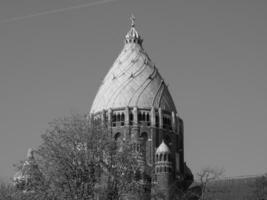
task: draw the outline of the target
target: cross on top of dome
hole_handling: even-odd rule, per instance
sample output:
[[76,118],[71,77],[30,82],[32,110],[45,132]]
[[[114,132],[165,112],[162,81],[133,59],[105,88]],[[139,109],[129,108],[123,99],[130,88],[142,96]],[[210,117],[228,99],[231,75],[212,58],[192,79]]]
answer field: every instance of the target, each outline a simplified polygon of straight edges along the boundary
[[135,16],[132,14],[130,18],[131,22],[131,27],[134,27],[135,25]]
[[136,17],[135,19],[134,15],[131,15],[130,19],[131,21],[131,28],[127,34],[126,34],[125,38],[125,42],[126,44],[131,43],[136,43],[140,45],[142,44],[142,40],[143,41],[135,28],[135,21]]

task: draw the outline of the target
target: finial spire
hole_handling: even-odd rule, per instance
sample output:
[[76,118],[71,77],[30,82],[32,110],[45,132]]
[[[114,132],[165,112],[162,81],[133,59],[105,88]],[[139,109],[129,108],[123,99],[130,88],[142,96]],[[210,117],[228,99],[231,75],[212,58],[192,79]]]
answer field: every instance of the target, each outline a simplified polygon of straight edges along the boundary
[[131,27],[135,27],[135,16],[132,14],[130,18],[131,22]]
[[142,45],[142,40],[140,36],[135,28],[135,18],[133,14],[132,14],[130,18],[131,22],[131,27],[127,34],[126,34],[125,38],[125,42],[128,43],[136,43],[140,45]]

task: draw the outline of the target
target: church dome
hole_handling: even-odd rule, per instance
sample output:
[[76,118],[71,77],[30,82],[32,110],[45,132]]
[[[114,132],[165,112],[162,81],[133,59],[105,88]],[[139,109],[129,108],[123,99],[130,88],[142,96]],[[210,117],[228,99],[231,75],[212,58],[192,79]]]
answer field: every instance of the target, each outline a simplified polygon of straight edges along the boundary
[[167,86],[156,68],[145,51],[142,46],[142,39],[135,28],[134,19],[132,18],[131,28],[125,37],[125,45],[104,79],[93,102],[90,113],[95,113],[104,110],[128,107],[149,108],[153,107],[162,109],[168,111],[172,111],[176,112],[176,108]]
[[170,153],[171,152],[169,148],[165,143],[163,140],[162,142],[158,148],[157,147],[156,154],[165,153]]

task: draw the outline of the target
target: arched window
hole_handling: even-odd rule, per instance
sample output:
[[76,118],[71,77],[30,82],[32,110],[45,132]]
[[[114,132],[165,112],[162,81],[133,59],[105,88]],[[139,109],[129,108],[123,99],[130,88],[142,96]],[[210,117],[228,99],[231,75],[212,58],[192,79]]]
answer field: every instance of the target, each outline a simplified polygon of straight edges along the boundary
[[112,125],[113,127],[120,126],[120,124],[119,124],[121,120],[121,114],[119,113],[113,113],[112,118]]
[[112,122],[116,122],[116,115],[114,113],[112,116]]
[[163,117],[163,128],[166,128],[167,126],[166,119],[167,118]]
[[164,138],[165,143],[166,143],[169,147],[171,143],[171,139],[169,135],[165,135]]
[[125,115],[122,111],[122,113],[118,112],[114,113],[113,112],[112,119],[112,125],[113,127],[120,126],[124,126],[125,120]]
[[134,113],[130,112],[129,117],[129,122],[131,126],[133,123],[133,114]]
[[159,117],[160,116],[156,115],[156,127],[159,127]]
[[142,111],[138,112],[138,122],[143,125],[148,126],[150,126],[150,115],[148,111]]
[[142,141],[146,141],[148,138],[148,134],[145,132],[144,131],[141,135],[141,138],[144,140]]
[[119,132],[117,132],[114,137],[115,140],[117,141],[121,135],[121,133]]
[[159,159],[161,162],[162,160],[162,154],[160,154]]
[[146,121],[150,121],[150,116],[148,112],[146,116]]
[[124,126],[125,118],[125,116],[123,112],[121,115],[121,121],[120,125],[123,126]]
[[171,121],[171,116],[167,114],[164,114],[163,117],[163,128],[166,129],[171,129],[172,128]]
[[116,121],[119,122],[121,121],[121,117],[119,112],[117,115]]
[[167,156],[168,155],[164,154],[164,161],[167,161]]
[[141,113],[138,113],[138,121],[141,121],[142,116]]
[[146,121],[146,114],[144,112],[142,115],[142,120],[140,121]]

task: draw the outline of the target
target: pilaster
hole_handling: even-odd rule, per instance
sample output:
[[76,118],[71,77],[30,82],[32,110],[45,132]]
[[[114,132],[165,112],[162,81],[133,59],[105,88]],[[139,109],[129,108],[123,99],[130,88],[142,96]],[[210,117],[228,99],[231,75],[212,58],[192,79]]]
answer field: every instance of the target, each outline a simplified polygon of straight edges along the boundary
[[133,124],[136,125],[138,124],[138,109],[139,108],[135,107],[133,109]]
[[163,127],[163,118],[162,109],[160,108],[158,109],[159,117],[159,128],[162,129]]
[[129,113],[130,115],[129,107],[126,107],[125,110],[125,125],[128,126],[129,126]]
[[176,120],[176,115],[174,111],[172,111],[172,129],[176,134],[177,130],[176,128],[177,126],[176,123],[177,125]]

